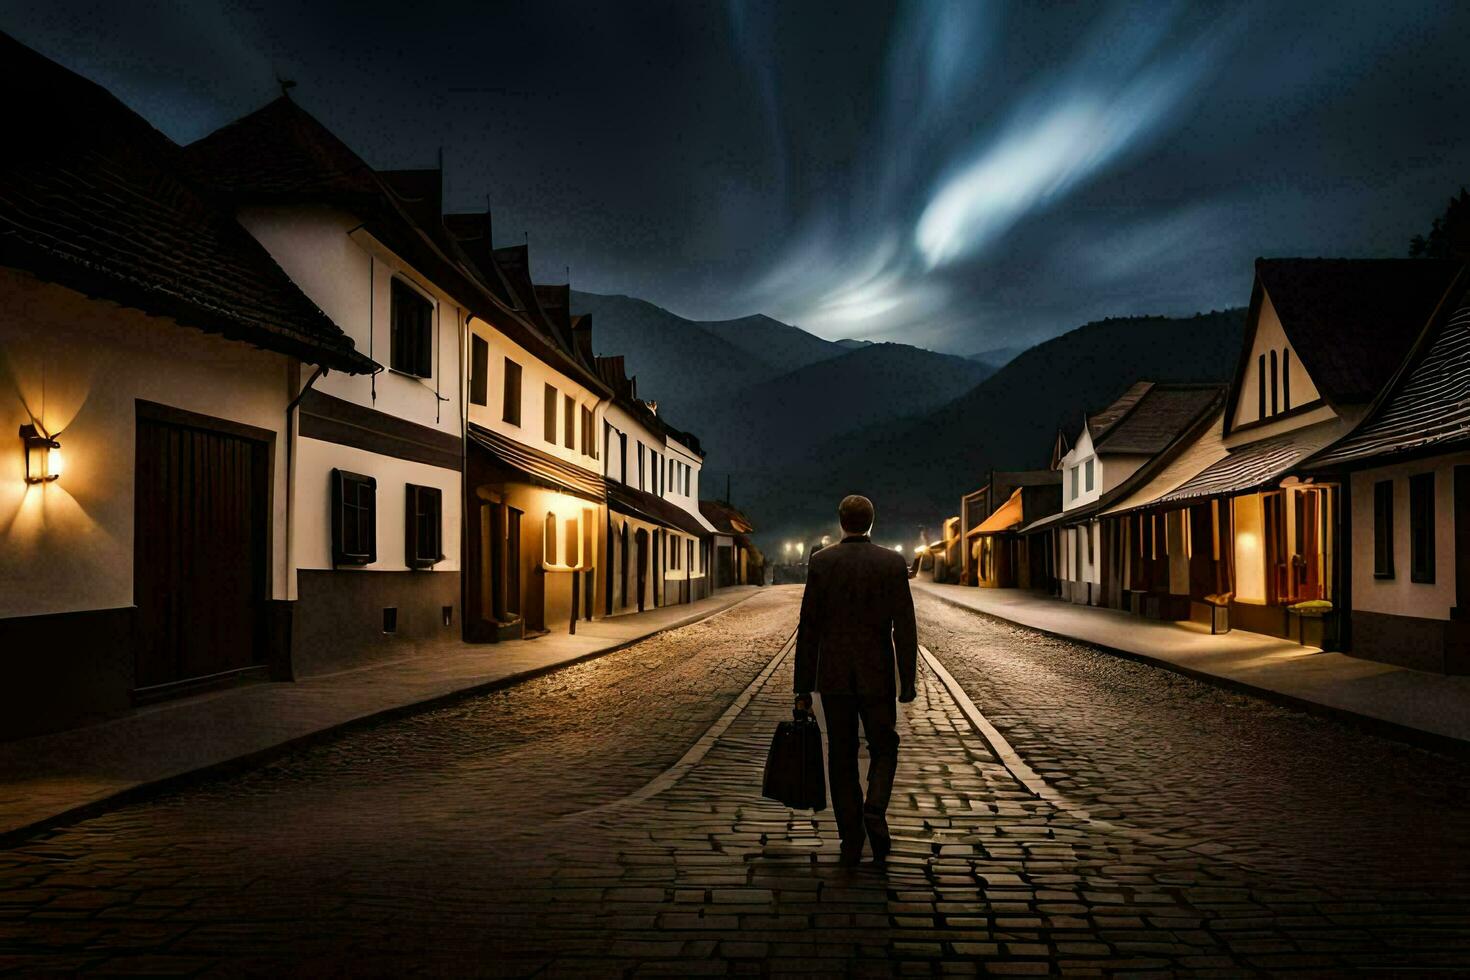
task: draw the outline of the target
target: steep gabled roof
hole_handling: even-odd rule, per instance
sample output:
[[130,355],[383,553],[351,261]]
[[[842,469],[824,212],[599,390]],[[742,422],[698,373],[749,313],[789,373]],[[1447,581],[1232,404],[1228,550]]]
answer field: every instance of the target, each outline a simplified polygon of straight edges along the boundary
[[1154,455],[1164,450],[1184,431],[1196,422],[1202,413],[1219,403],[1224,398],[1225,386],[1221,384],[1153,384],[1125,415],[1095,443],[1096,453],[1107,454]]
[[[1332,404],[1363,403],[1373,400],[1401,362],[1444,295],[1460,266],[1455,261],[1416,259],[1314,259],[1257,259],[1256,268],[1257,285],[1269,296],[1293,349],[1322,395]],[[1249,356],[1252,337],[1246,337],[1242,361]],[[1259,309],[1259,301],[1253,298],[1252,309]]]
[[720,533],[730,535],[741,535],[753,532],[755,528],[743,512],[723,501],[700,499],[699,510],[706,520]]
[[648,403],[638,397],[636,378],[626,375],[626,361],[623,355],[595,357],[596,371],[608,387],[612,390],[614,403],[625,410],[651,431],[658,433],[667,439],[672,438],[703,458],[704,454],[698,438],[695,434],[675,427],[653,410]]
[[[357,214],[370,234],[426,276],[464,307],[555,367],[566,369],[594,389],[601,389],[600,379],[556,336],[532,297],[524,308],[505,301],[504,291],[495,289],[496,277],[487,275],[447,229],[442,217],[442,175],[438,169],[376,172],[326,127],[289,98],[283,97],[191,144],[183,152],[197,178],[241,203],[276,204],[331,204]],[[527,256],[521,254],[519,266],[527,275],[527,285],[512,292],[523,303],[530,293]],[[498,260],[503,249],[490,252]]]
[[[1419,453],[1461,449],[1470,444],[1470,302],[1462,295],[1429,324],[1415,349],[1380,400],[1350,435],[1308,460],[1302,470]],[[1465,270],[1456,291],[1463,293],[1470,270]]]
[[1105,436],[1111,428],[1131,412],[1152,386],[1153,382],[1139,381],[1131,385],[1122,395],[1106,408],[1086,418],[1086,427],[1095,445]]
[[264,249],[237,221],[187,178],[179,147],[100,87],[0,33],[0,80],[7,94],[7,150],[0,164],[0,262],[87,294],[178,321],[183,324],[350,373],[367,373],[377,368],[336,325],[298,289]]

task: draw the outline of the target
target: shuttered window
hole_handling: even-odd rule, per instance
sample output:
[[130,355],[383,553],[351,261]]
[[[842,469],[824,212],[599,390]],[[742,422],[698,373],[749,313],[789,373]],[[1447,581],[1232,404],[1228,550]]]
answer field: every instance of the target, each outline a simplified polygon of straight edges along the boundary
[[332,473],[332,539],[333,561],[336,565],[364,566],[376,562],[376,480],[371,477],[334,469]]
[[506,357],[504,364],[505,381],[503,403],[503,420],[509,424],[520,426],[522,414],[522,396],[521,391],[522,369],[519,364]]
[[552,384],[546,384],[544,391],[544,437],[545,441],[554,445],[557,440],[557,411],[559,396],[558,390]]
[[478,336],[473,336],[471,354],[470,400],[472,404],[483,406],[487,405],[488,393],[488,367],[489,347],[486,340]]
[[1375,482],[1373,498],[1374,572],[1375,578],[1390,579],[1394,577],[1393,556],[1393,483],[1391,479]]
[[1410,579],[1416,583],[1433,583],[1435,579],[1435,476],[1432,472],[1411,476],[1409,484]]
[[432,377],[432,334],[433,304],[401,280],[394,278],[391,285],[391,337],[390,366],[393,370],[423,378]]
[[431,568],[445,557],[442,553],[442,491],[438,488],[407,484],[405,499],[405,564],[410,568],[420,569]]

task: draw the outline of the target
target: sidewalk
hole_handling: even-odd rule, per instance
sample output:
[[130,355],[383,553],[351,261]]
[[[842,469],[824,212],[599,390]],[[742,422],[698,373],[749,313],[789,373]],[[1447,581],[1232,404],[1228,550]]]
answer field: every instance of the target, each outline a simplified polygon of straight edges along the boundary
[[501,687],[562,666],[610,653],[655,634],[707,618],[759,593],[757,586],[739,586],[695,602],[578,625],[577,635],[557,634],[491,645],[454,644],[406,658],[288,683],[260,683],[158,705],[104,723],[0,744],[0,838],[125,800],[159,784],[207,769],[257,762],[292,745],[346,725],[472,691]]
[[1457,753],[1470,753],[1470,677],[1433,674],[1305,647],[1281,639],[1239,630],[1212,636],[1204,625],[1151,620],[1118,610],[1084,606],[1016,589],[992,589],[938,584],[915,579],[914,588],[944,601],[1034,629],[1085,642],[1217,684],[1238,688],[1299,709],[1343,719],[1394,738]]

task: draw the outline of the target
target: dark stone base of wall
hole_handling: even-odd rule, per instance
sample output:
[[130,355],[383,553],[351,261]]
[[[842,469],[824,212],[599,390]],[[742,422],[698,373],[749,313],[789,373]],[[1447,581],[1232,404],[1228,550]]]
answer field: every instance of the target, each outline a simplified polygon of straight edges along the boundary
[[1470,674],[1470,623],[1421,618],[1355,610],[1352,614],[1351,654],[1358,657],[1429,672],[1456,674]]
[[4,681],[0,685],[0,741],[67,729],[119,715],[132,708],[131,692],[134,684],[136,608],[122,608],[0,619],[0,648],[5,659]]
[[[378,661],[413,654],[428,646],[460,640],[460,572],[410,571],[302,570],[298,574],[298,596],[291,622],[291,672],[294,677],[333,672]],[[396,608],[396,632],[384,632],[384,610]],[[446,606],[450,609],[448,625],[443,619]]]

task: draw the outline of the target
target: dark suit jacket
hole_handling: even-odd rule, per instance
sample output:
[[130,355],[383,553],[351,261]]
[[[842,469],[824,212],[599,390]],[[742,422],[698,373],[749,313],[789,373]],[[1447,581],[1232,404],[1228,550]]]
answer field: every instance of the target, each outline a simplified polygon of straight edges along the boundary
[[[853,535],[816,553],[810,558],[798,629],[794,687],[797,694],[814,691],[895,697],[900,689],[912,689],[915,683],[917,648],[915,615],[905,562],[901,554],[873,544],[867,536]],[[896,661],[898,685],[894,682]]]

